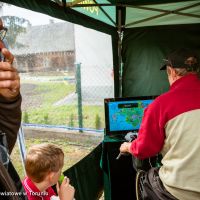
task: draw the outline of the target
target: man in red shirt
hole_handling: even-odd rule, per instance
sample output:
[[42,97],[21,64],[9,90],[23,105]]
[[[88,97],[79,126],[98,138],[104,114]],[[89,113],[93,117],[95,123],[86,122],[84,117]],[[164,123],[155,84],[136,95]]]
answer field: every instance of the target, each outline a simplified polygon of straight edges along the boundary
[[[181,48],[171,53],[166,60],[166,65],[161,69],[166,69],[170,86],[170,90],[155,99],[153,103],[149,105],[145,111],[137,139],[130,143],[125,142],[121,145],[120,150],[121,153],[129,152],[137,158],[142,159],[148,158],[160,153],[162,154],[162,166],[158,169],[152,169],[145,173],[148,178],[150,183],[151,190],[147,199],[163,199],[200,200],[200,176],[199,169],[200,161],[199,157],[200,147],[200,61],[197,54],[188,49]],[[162,189],[158,188],[159,185]]]

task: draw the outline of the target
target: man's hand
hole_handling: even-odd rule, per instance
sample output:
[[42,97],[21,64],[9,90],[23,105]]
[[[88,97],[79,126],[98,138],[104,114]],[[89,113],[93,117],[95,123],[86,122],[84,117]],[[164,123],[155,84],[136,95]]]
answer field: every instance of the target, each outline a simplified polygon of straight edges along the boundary
[[74,199],[74,195],[75,191],[74,187],[69,184],[70,181],[69,178],[65,177],[64,178],[61,185],[60,184],[60,188],[58,182],[57,184],[57,192],[60,199],[61,200],[72,200]]
[[121,154],[126,153],[131,153],[130,150],[131,142],[125,142],[121,144],[120,149],[120,153],[123,153]]
[[2,51],[3,56],[5,61],[0,62],[0,95],[7,99],[11,99],[16,97],[19,93],[20,89],[20,79],[17,71],[12,65],[14,58],[14,56],[5,48],[3,48]]

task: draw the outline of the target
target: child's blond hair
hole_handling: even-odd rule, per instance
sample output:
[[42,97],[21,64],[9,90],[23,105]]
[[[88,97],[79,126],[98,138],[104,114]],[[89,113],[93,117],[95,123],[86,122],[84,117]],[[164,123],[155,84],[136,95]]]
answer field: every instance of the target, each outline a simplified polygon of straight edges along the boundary
[[29,150],[26,157],[25,163],[25,167],[27,175],[32,181],[38,183],[44,180],[46,176],[49,172],[56,172],[60,170],[63,166],[64,162],[64,154],[61,148],[53,144],[45,143],[41,144],[40,144],[32,146]]

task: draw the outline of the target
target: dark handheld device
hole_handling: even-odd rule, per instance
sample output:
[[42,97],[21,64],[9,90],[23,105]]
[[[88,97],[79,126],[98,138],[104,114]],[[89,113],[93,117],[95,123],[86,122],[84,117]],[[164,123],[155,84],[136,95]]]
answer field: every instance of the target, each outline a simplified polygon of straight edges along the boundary
[[[152,167],[152,166],[156,167],[160,167],[161,165],[161,161],[162,157],[161,154],[156,154],[158,155],[142,160],[132,157],[133,168],[137,170],[138,169],[142,169],[140,170],[146,171]],[[137,133],[135,132],[130,132],[126,134],[124,138],[127,142],[131,142],[137,138]],[[123,155],[129,155],[129,153],[122,153],[120,152],[116,158],[117,160]]]
[[[137,132],[129,132],[125,135],[124,139],[128,142],[131,142],[135,139],[137,138]],[[122,153],[120,152],[116,158],[117,160],[123,155],[127,155],[127,153]]]

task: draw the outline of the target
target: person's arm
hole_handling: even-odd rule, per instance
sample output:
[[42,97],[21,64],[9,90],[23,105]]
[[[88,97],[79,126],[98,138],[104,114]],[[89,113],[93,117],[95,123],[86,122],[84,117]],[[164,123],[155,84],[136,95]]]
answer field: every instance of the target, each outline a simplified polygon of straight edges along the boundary
[[14,57],[13,56],[7,49],[3,48],[2,51],[3,57],[4,55],[5,60],[4,62],[0,62],[0,130],[6,133],[9,152],[11,153],[12,150],[16,141],[18,131],[20,126],[21,120],[21,105],[20,84],[20,79],[16,69],[12,66],[13,61]]
[[164,131],[164,127],[162,127],[161,119],[162,117],[161,115],[159,101],[155,101],[151,104],[150,104],[146,110],[145,110],[138,136],[138,138],[131,143],[126,142],[121,145],[120,150],[121,153],[125,153],[128,152],[132,154],[136,157],[140,159],[143,159],[154,156],[161,151],[162,148],[164,143],[165,135]]

